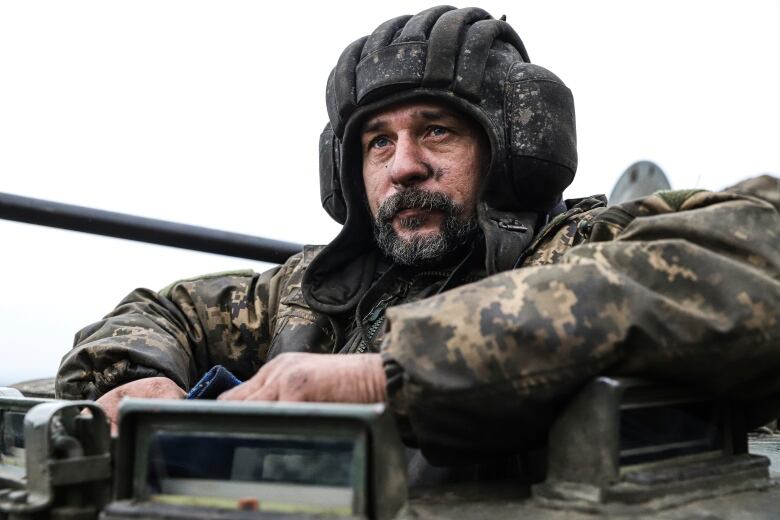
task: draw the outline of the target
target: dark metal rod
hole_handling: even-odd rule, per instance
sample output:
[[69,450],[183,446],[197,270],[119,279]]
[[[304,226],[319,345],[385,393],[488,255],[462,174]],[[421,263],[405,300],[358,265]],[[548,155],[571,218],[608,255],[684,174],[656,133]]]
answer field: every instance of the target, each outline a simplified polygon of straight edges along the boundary
[[290,256],[302,250],[302,246],[298,244],[207,228],[113,212],[2,193],[0,193],[0,219],[15,221],[168,246],[274,263],[282,263]]

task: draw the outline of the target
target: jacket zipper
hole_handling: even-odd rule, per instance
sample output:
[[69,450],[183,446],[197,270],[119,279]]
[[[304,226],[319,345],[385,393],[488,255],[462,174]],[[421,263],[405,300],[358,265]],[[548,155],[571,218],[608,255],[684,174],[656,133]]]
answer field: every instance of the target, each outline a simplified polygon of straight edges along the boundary
[[385,317],[384,315],[372,324],[368,331],[368,341],[364,338],[362,339],[357,349],[357,353],[365,353],[368,348],[368,342],[373,342],[373,340],[377,333],[379,328],[385,321]]
[[[368,349],[369,343],[373,343],[374,338],[385,321],[385,315],[378,317],[378,313],[386,311],[387,304],[393,299],[397,297],[403,298],[410,287],[406,285],[403,290],[398,294],[392,294],[378,301],[366,316],[365,321],[371,321],[376,320],[368,329],[366,337],[362,338],[356,350],[356,353],[365,353]],[[429,276],[436,276],[444,278],[451,273],[448,271],[425,271],[414,276],[413,281],[422,277]]]
[[399,296],[402,297],[405,295],[408,288],[405,287],[403,290],[398,293],[389,295],[379,300],[371,309],[364,319],[364,321],[374,321],[367,331],[366,337],[362,338],[356,350],[357,353],[365,353],[368,349],[368,345],[372,342],[381,326],[385,320],[385,316],[383,315],[379,318],[379,314],[385,311],[388,303],[395,298]]

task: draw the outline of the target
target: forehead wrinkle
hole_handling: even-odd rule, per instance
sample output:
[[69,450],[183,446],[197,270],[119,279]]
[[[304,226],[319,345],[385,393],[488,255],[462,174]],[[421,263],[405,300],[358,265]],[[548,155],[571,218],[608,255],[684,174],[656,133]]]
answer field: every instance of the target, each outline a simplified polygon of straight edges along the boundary
[[363,134],[372,133],[384,129],[388,124],[387,120],[382,116],[376,116],[365,123],[362,129],[361,133]]
[[418,115],[422,118],[428,121],[440,120],[445,119],[452,118],[456,118],[455,114],[445,109],[421,109],[416,111],[415,115]]

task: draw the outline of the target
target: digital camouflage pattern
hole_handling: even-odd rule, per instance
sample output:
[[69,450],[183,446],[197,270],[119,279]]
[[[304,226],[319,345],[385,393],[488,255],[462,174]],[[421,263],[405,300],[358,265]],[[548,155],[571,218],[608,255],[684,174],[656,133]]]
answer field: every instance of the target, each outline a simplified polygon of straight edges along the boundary
[[726,189],[728,191],[747,194],[761,198],[771,203],[780,211],[780,179],[767,174],[747,179]]
[[560,408],[584,383],[601,373],[652,378],[703,389],[740,400],[767,397],[780,392],[780,280],[780,221],[777,211],[767,203],[730,193],[669,191],[606,209],[590,198],[557,219],[542,234],[521,270],[508,271],[414,304],[388,310],[389,332],[382,352],[394,376],[390,382],[391,404],[398,415],[405,418],[427,458],[437,461],[437,453],[503,451],[540,442]]
[[260,274],[249,271],[221,273],[179,281],[157,292],[139,288],[129,295],[104,319],[81,330],[74,340],[74,348],[63,360],[56,382],[57,396],[73,399],[80,398],[96,399],[111,389],[124,383],[146,377],[167,376],[188,391],[211,366],[221,364],[242,380],[251,377],[271,355],[282,351],[331,352],[334,340],[326,317],[313,313],[303,302],[300,287],[303,271],[320,247],[307,247],[303,252],[293,256],[283,265]]
[[142,288],[133,292],[107,317],[77,333],[74,349],[64,357],[56,382],[59,397],[95,399],[117,385],[143,377],[166,375],[188,390],[209,367],[220,363],[242,379],[250,377],[267,359],[286,351],[327,353],[381,351],[387,368],[389,401],[408,440],[419,445],[429,460],[447,462],[453,454],[463,457],[525,449],[541,441],[558,410],[582,384],[601,373],[648,377],[694,386],[737,399],[772,398],[780,393],[780,259],[780,215],[766,201],[730,192],[668,191],[610,208],[598,197],[583,199],[553,220],[536,236],[521,267],[471,283],[485,274],[470,258],[440,272],[395,271],[392,266],[377,274],[373,288],[350,316],[328,316],[311,311],[302,296],[301,283],[305,269],[321,248],[311,246],[279,267],[262,274],[241,271],[180,281],[157,293]]

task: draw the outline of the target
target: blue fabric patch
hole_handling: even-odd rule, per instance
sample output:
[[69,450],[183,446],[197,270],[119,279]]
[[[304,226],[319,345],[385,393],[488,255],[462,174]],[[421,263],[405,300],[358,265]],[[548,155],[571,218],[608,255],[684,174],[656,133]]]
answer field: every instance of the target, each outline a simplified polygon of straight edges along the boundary
[[210,369],[190,391],[187,395],[186,399],[215,399],[222,393],[242,383],[242,381],[237,378],[228,370],[219,364]]

